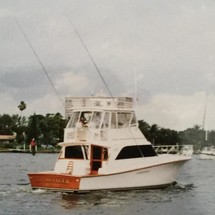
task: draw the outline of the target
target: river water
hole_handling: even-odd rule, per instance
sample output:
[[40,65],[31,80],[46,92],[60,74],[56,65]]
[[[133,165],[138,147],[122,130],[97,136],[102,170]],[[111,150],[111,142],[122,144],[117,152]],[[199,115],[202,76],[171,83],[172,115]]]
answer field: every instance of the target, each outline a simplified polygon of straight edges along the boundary
[[171,186],[163,189],[156,189],[116,192],[94,192],[86,194],[76,194],[64,195],[60,193],[54,193],[40,190],[32,191],[28,181],[27,173],[31,171],[37,171],[52,170],[58,154],[37,154],[33,156],[29,154],[15,153],[0,153],[0,215],[27,215],[31,214],[36,215],[53,215],[57,214],[66,215],[97,214],[108,215],[112,214],[129,215],[143,214],[148,215],[215,215],[215,160],[200,160],[196,154],[191,161],[187,162],[181,170],[178,178],[178,182],[175,186]]

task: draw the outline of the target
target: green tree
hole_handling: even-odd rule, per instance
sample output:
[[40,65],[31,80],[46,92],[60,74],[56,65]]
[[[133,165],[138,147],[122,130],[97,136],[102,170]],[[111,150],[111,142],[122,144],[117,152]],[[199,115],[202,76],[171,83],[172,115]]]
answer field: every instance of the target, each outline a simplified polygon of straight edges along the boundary
[[150,131],[149,131],[151,135],[150,134],[151,138],[150,136],[151,142],[153,145],[157,145],[158,143],[157,139],[158,137],[160,128],[159,128],[157,124],[153,124],[150,129]]
[[30,143],[30,142],[34,137],[37,142],[38,140],[38,138],[40,134],[39,133],[39,121],[44,117],[41,115],[36,115],[35,113],[29,117],[28,126],[27,133],[26,131],[27,137],[27,142]]
[[63,141],[64,129],[66,125],[66,121],[59,112],[55,114],[47,114],[40,124],[41,129],[43,138],[43,143],[46,145],[56,145],[59,141]]
[[215,146],[215,131],[213,130],[208,132],[208,136],[207,140],[205,144],[209,145],[210,146]]
[[181,139],[179,133],[177,131],[169,129],[163,128],[161,128],[158,133],[157,142],[158,145],[174,145],[179,144],[181,143]]
[[26,132],[27,128],[27,124],[28,120],[26,117],[19,118],[21,117],[17,114],[16,115],[12,115],[11,117],[12,121],[11,130],[16,133],[16,143],[19,144],[23,143],[24,141],[24,135],[22,135]]
[[139,128],[149,142],[150,142],[154,145],[172,145],[179,144],[181,143],[181,139],[179,134],[180,133],[174,130],[164,128],[160,128],[157,124],[153,124],[151,127],[149,124],[142,120],[140,120],[139,123]]
[[182,143],[186,145],[193,145],[194,147],[194,151],[201,149],[204,142],[205,135],[205,131],[200,128],[202,127],[198,125],[194,125],[193,128],[189,128],[182,132],[180,132],[180,138],[182,139]]
[[22,126],[23,126],[26,121],[26,118],[22,116],[23,109],[24,111],[27,107],[26,103],[23,101],[22,100],[18,106],[19,110],[20,110],[19,125]]
[[34,138],[36,139],[38,145],[42,145],[40,144],[47,145],[45,146],[51,145],[55,146],[58,142],[63,141],[64,129],[66,125],[66,121],[62,116],[60,113],[52,114],[48,113],[50,114],[46,114],[46,116],[33,114],[35,115],[29,117],[28,129],[27,134],[27,139],[29,143],[33,137]]
[[11,130],[13,123],[13,122],[10,116],[11,115],[5,114],[1,115],[3,116],[0,115],[0,134],[3,135],[12,135],[13,133],[12,128]]
[[138,123],[140,131],[142,132],[148,141],[151,141],[150,129],[150,125],[143,120],[139,120]]

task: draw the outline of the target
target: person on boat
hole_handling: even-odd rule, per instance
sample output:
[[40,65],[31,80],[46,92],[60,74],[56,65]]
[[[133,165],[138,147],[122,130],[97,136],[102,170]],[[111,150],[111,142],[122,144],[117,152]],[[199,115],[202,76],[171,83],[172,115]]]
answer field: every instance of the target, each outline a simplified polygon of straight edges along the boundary
[[87,122],[88,123],[86,119],[85,114],[83,111],[81,114],[80,121],[82,124],[82,126],[87,126]]
[[34,138],[33,138],[30,144],[32,155],[35,155],[36,151],[36,142]]

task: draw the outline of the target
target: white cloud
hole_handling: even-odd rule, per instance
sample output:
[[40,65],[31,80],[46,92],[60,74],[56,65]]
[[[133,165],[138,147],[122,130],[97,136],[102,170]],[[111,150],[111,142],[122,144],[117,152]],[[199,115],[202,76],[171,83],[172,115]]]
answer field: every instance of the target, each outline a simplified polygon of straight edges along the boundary
[[[86,76],[87,75],[75,73],[69,72],[62,74],[58,80],[57,80],[56,84],[56,88],[60,91],[66,93],[64,92],[70,93],[70,95],[76,95],[88,86],[89,86],[89,81]],[[69,95],[65,95],[68,96],[70,96]]]
[[[150,124],[156,124],[162,127],[170,128],[178,130],[182,130],[193,127],[194,125],[198,125],[202,126],[205,106],[206,92],[198,92],[192,95],[181,96],[179,95],[161,94],[153,96],[149,102],[145,104],[138,107],[138,118],[144,120]],[[208,99],[208,104],[206,122],[206,127],[213,130],[215,118],[211,116],[215,116],[215,109],[212,108],[212,105],[215,105],[215,96],[211,95]]]
[[[64,107],[60,100],[56,99],[56,96],[54,95],[45,95],[45,96],[30,103],[28,104],[27,102],[27,107],[24,113],[23,111],[24,116],[25,115],[31,115],[35,113],[37,114],[41,114],[45,115],[47,113],[55,113],[60,112],[64,117],[65,112],[64,111]],[[62,101],[64,102],[64,97]]]
[[8,8],[0,8],[0,18],[4,18],[10,16],[14,16],[15,13],[16,12]]
[[50,112],[61,108],[59,102],[32,51],[14,21],[15,16],[27,35],[62,99],[67,95],[76,96],[89,96],[92,90],[96,93],[102,89],[106,93],[104,85],[98,75],[66,16],[69,15],[95,61],[111,91],[114,96],[122,95],[129,96],[134,95],[135,70],[137,74],[137,94],[144,106],[140,112],[145,120],[159,125],[176,129],[184,129],[193,125],[202,123],[204,104],[204,92],[209,92],[210,98],[208,102],[208,117],[206,125],[210,128],[214,128],[213,114],[215,87],[214,65],[215,53],[215,30],[214,26],[215,18],[215,2],[211,0],[206,1],[196,0],[164,0],[144,1],[108,0],[93,0],[89,2],[84,0],[22,0],[18,1],[0,1],[0,78],[1,82],[0,91],[8,94],[1,93],[1,100],[0,113],[9,112],[14,113],[19,102],[24,99],[28,106],[26,112]]
[[9,96],[11,95],[5,92],[1,92],[0,95],[0,99],[1,103],[0,108],[0,115],[5,114],[9,114],[14,113],[12,114],[17,114],[19,113],[19,109],[18,108],[19,103],[20,102],[16,101]]

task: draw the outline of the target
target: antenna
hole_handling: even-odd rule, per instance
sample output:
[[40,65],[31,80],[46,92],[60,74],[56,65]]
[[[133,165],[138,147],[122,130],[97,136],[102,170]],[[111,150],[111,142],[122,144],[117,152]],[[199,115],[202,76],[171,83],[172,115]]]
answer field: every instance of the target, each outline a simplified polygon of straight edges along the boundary
[[23,35],[28,44],[35,56],[46,76],[51,85],[54,90],[54,91],[61,103],[63,107],[64,108],[65,108],[64,104],[59,95],[58,92],[55,87],[48,73],[43,64],[34,48],[31,43],[23,29],[16,18],[15,17],[15,21],[19,29]]
[[134,104],[136,110],[137,107],[137,79],[136,68],[135,70],[134,73],[135,71],[134,78]]

